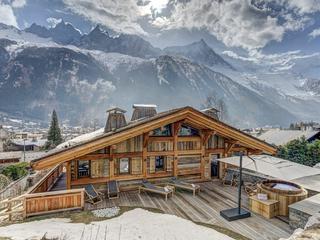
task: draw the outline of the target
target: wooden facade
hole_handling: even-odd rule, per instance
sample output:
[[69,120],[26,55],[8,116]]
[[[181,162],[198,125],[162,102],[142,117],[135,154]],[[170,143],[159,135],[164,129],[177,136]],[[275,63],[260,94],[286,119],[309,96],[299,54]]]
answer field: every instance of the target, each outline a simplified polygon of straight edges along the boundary
[[[32,168],[37,169],[43,169],[59,164],[64,163],[66,167],[67,181],[67,188],[77,188],[82,185],[89,184],[104,184],[111,180],[125,181],[169,177],[190,177],[204,181],[211,179],[212,159],[230,156],[241,151],[247,154],[261,152],[275,154],[275,148],[267,144],[198,111],[190,107],[186,107],[163,114],[158,114],[150,118],[135,122],[113,132],[107,133],[101,137],[73,147],[59,151],[32,162]],[[217,175],[223,175],[224,164],[220,164]]]

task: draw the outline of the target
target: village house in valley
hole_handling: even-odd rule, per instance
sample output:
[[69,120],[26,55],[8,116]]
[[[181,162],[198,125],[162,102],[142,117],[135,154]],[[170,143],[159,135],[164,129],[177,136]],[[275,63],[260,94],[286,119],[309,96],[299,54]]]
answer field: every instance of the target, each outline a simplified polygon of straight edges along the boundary
[[223,163],[214,162],[214,159],[238,154],[240,151],[246,154],[275,154],[276,150],[273,146],[240,131],[220,121],[213,116],[189,107],[185,107],[160,113],[156,113],[156,105],[133,105],[134,109],[130,122],[126,120],[124,110],[117,108],[108,110],[106,125],[104,129],[77,138],[62,144],[47,155],[31,162],[32,167],[37,170],[50,168],[63,163],[66,167],[66,188],[70,189],[79,187],[88,184],[94,184],[106,187],[106,183],[111,180],[116,180],[120,182],[120,186],[130,186],[130,180],[134,184],[136,180],[162,178],[176,176],[201,180],[222,177],[225,167]]

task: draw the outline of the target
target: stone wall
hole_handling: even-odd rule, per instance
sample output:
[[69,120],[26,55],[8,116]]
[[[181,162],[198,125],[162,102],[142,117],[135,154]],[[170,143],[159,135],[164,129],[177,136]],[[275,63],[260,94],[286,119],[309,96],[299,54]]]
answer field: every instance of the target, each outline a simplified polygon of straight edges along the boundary
[[311,215],[305,212],[299,210],[292,207],[289,207],[289,224],[292,229],[302,228],[303,229],[307,223],[309,218],[311,217]]

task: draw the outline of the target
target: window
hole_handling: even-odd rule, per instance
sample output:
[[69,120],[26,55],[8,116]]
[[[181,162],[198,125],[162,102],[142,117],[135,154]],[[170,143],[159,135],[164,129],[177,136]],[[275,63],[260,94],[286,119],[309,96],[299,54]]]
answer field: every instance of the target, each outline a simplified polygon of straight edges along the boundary
[[163,156],[156,156],[155,159],[155,171],[164,171],[164,167],[165,157]]
[[129,158],[120,158],[119,161],[119,173],[122,174],[128,174],[130,172],[129,165]]
[[166,125],[166,126],[153,130],[150,135],[153,136],[171,136],[171,125]]
[[182,125],[179,131],[179,134],[177,135],[182,136],[199,136],[199,132],[198,130],[188,126],[183,125],[183,127]]
[[78,163],[78,177],[80,178],[85,177],[89,177],[90,175],[90,161],[88,160],[79,160]]

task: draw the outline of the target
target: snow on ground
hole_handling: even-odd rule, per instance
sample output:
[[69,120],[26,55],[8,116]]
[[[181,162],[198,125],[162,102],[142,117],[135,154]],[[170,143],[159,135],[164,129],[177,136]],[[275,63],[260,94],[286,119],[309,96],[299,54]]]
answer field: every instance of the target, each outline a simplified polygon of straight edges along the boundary
[[82,223],[70,223],[69,219],[54,218],[43,220],[30,222],[19,224],[15,224],[0,228],[0,237],[10,237],[15,240],[40,239],[46,233],[47,238],[59,237],[64,239],[73,240],[85,239],[132,240],[216,240],[230,240],[233,239],[212,229],[198,225],[190,221],[172,215],[164,214],[154,213],[138,208],[125,213],[118,217],[111,219],[93,223],[86,225]]

